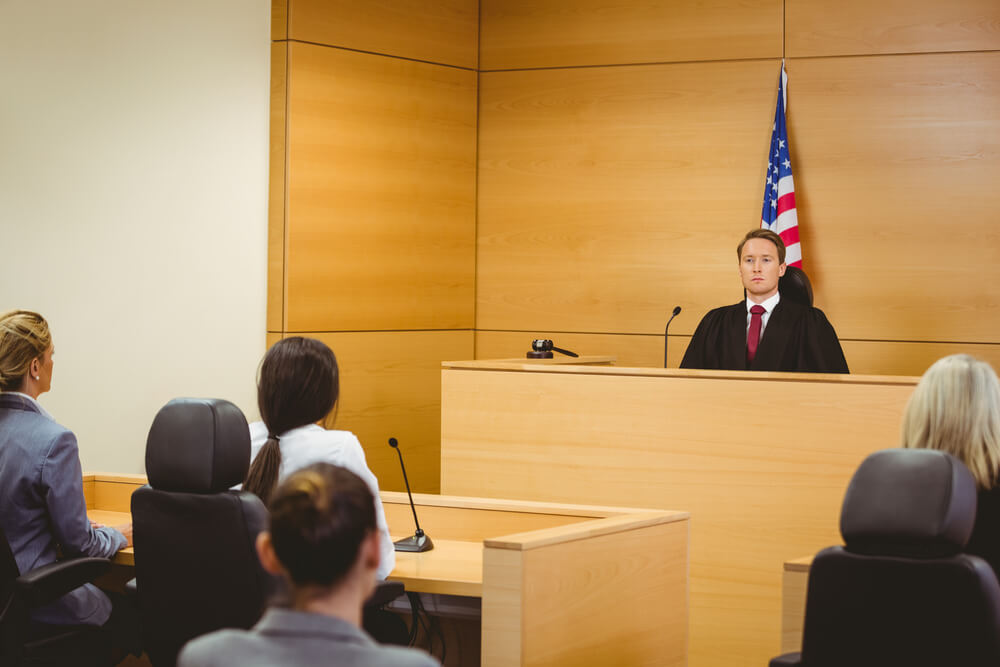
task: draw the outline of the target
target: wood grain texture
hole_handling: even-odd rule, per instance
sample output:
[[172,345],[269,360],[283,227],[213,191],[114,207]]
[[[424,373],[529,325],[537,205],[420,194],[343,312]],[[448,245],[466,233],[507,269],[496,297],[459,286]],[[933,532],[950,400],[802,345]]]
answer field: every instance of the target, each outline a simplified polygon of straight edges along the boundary
[[[505,664],[587,666],[620,664],[687,665],[688,524],[686,520],[591,537],[582,541],[556,543],[527,551],[511,551],[521,555],[522,586],[518,596],[521,612],[512,618],[520,620],[522,662]],[[484,633],[492,630],[495,619],[485,608],[488,595],[494,592],[488,588],[484,596]],[[486,545],[483,578],[492,577],[490,554],[496,550]]]
[[284,318],[285,284],[284,279],[285,258],[286,166],[286,140],[287,64],[288,45],[285,41],[272,44],[271,57],[270,139],[268,214],[267,328],[269,332],[282,331],[285,325]]
[[782,615],[781,654],[801,651],[808,582],[808,571],[812,556],[785,562],[782,574]]
[[[593,517],[554,514],[539,514],[428,506],[421,505],[418,512],[421,527],[435,542],[440,539],[453,540],[469,540],[480,542],[486,539],[526,531],[531,531],[591,521]],[[412,512],[408,503],[387,503],[382,500],[390,533],[411,535],[414,529]]]
[[885,0],[875,3],[858,0],[844,0],[833,5],[823,0],[787,0],[785,4],[786,57],[867,54],[994,50],[1000,49],[1000,5],[994,0],[954,0],[945,4],[934,0]]
[[350,0],[291,0],[290,39],[298,40],[473,69],[478,67],[479,0],[434,0],[423,2],[408,0],[368,0],[361,2]]
[[994,286],[1000,282],[1000,191],[994,186],[1000,171],[1000,53],[955,54],[795,60],[789,62],[789,123],[805,269],[814,282],[816,300],[845,339],[1000,343],[1000,295]]
[[[678,304],[691,314],[741,299],[735,247],[745,231],[759,225],[761,188],[774,102],[778,61],[760,61],[487,73],[481,75],[479,220],[477,242],[477,329],[645,333],[662,333],[665,313]],[[691,316],[674,322],[673,333],[691,335],[698,320]]]
[[271,27],[271,40],[284,40],[288,38],[288,28],[287,24],[288,16],[288,4],[289,0],[272,0]]
[[[449,595],[482,597],[483,585],[483,547],[481,542],[445,539],[434,535],[434,550],[422,553],[397,553],[395,566],[388,579],[403,582],[408,591]],[[409,536],[412,532],[391,535],[394,540]]]
[[431,493],[439,492],[440,458],[440,365],[443,360],[468,358],[472,356],[473,335],[471,331],[443,331],[427,332],[392,332],[321,333],[314,336],[331,347],[337,357],[340,371],[340,403],[332,427],[354,432],[364,447],[369,467],[378,478],[381,489],[400,491],[405,490],[397,456],[386,442],[390,436],[398,439],[404,458],[412,490]]
[[[540,331],[533,332],[476,331],[476,354],[479,359],[494,359],[514,357],[526,350],[531,339],[546,338],[554,340],[557,345],[582,354],[608,354],[616,357],[615,365],[619,367],[663,367],[663,337],[653,335],[565,333]],[[840,340],[852,373],[866,375],[919,376],[936,360],[952,354],[965,353],[987,361],[1000,370],[1000,345],[890,341],[862,341]],[[690,341],[690,336],[671,335],[668,350],[669,368],[677,368]],[[679,317],[689,317],[697,323],[703,315],[683,312]]]
[[[672,370],[668,376],[614,375],[606,368],[551,367],[528,372],[449,370],[442,372],[442,492],[544,500],[678,509],[691,512],[691,665],[760,665],[778,652],[780,633],[780,575],[782,562],[791,555],[810,553],[837,541],[839,508],[850,476],[867,453],[896,444],[901,414],[917,378],[837,378],[826,381],[820,376],[776,374],[771,378],[743,373],[719,374]],[[785,405],[782,420],[775,420],[763,405]]]
[[286,239],[286,332],[388,329],[449,329],[473,327],[475,252],[476,73],[468,71],[306,44],[290,44],[289,179],[288,229]]
[[574,0],[483,0],[481,23],[481,66],[483,70],[705,60],[726,60],[781,57],[781,38],[782,4],[780,0],[714,0],[707,2],[692,0]]
[[483,549],[484,583],[482,609],[482,667],[520,666],[524,664],[523,627],[523,592],[526,584],[524,570],[523,556],[521,552],[502,549]]

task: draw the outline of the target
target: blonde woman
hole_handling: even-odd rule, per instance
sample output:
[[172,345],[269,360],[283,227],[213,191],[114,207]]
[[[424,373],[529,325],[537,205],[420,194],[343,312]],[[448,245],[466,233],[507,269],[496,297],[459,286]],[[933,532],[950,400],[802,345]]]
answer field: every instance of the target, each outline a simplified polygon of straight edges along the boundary
[[1000,382],[992,367],[988,363],[963,354],[941,358],[925,373],[908,402],[902,422],[902,447],[936,449],[952,454],[964,462],[976,480],[979,491],[977,513],[974,528],[965,552],[983,557],[1000,575]]
[[[107,558],[131,543],[131,524],[115,528],[92,525],[87,518],[82,487],[82,475],[76,438],[72,432],[57,423],[37,401],[38,396],[51,388],[54,348],[47,321],[36,312],[17,310],[0,314],[0,522],[20,572],[26,572],[57,561],[60,551],[64,557],[90,556]],[[111,616],[112,604],[108,597],[93,585],[86,584],[33,613],[32,620],[43,625],[105,625]]]

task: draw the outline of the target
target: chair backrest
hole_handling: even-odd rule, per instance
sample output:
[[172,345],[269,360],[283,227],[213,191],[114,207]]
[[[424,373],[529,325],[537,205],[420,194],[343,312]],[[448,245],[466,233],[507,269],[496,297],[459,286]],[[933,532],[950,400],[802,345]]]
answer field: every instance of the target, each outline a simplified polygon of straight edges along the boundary
[[779,280],[779,292],[783,299],[788,299],[799,304],[809,306],[813,306],[813,292],[810,280],[803,270],[794,266],[787,266],[785,273]]
[[242,412],[228,401],[209,399],[175,399],[159,410],[149,432],[146,453],[146,470],[149,484],[134,491],[131,501],[136,579],[145,648],[155,666],[173,665],[183,644],[194,637],[224,627],[248,628],[258,620],[266,604],[267,578],[258,561],[255,548],[256,535],[267,526],[267,510],[255,495],[228,490],[244,480],[251,456],[248,426]]
[[1000,585],[991,567],[980,558],[961,553],[971,533],[976,511],[976,486],[970,472],[955,458],[940,451],[897,449],[872,453],[857,470],[846,493],[841,513],[841,532],[847,546],[824,549],[816,556],[810,569],[801,660],[803,667],[901,665],[910,667],[953,665],[968,667],[1000,664]]
[[16,580],[20,575],[19,569],[2,527],[0,527],[0,664],[6,664],[8,660],[13,662],[20,654],[21,639],[25,631],[27,620],[26,608],[15,597]]

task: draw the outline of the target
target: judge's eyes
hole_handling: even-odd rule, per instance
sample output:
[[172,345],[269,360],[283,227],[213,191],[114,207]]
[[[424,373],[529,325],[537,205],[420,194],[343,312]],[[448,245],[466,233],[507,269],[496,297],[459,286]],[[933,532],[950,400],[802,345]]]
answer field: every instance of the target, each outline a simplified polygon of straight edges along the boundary
[[[744,259],[744,263],[748,265],[752,265],[756,259],[752,257],[748,257]],[[766,256],[761,258],[760,257],[760,261],[764,263],[771,263],[773,260],[773,258]]]

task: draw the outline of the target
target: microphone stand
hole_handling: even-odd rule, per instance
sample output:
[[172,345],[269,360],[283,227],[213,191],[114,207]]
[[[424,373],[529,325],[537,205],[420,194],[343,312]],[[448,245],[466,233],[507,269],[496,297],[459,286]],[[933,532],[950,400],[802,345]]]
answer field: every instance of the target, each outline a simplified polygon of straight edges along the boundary
[[670,324],[675,317],[681,312],[681,306],[675,306],[671,316],[666,324],[665,328],[664,339],[664,368],[667,368],[667,355],[668,335],[668,331]]
[[404,552],[424,552],[433,549],[433,542],[424,532],[420,527],[418,521],[414,503],[410,489],[401,452],[396,438],[390,436],[388,443],[398,454],[403,475],[416,527],[415,535],[395,541],[394,546],[395,551]]

